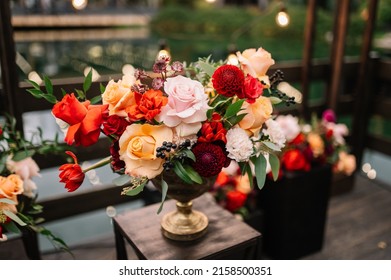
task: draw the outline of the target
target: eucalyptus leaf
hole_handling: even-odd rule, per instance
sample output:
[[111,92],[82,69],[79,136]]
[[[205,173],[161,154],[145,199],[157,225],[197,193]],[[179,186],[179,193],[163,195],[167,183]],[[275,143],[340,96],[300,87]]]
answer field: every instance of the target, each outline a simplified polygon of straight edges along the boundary
[[275,105],[280,103],[283,101],[279,98],[274,96],[270,96],[269,98],[272,104]]
[[216,67],[215,67],[210,64],[203,61],[199,61],[198,64],[201,69],[208,75],[209,75],[211,78],[216,69]]
[[53,95],[45,94],[41,96],[49,102],[53,104],[57,103],[57,100],[55,96]]
[[20,229],[17,227],[15,223],[11,221],[12,222],[9,222],[1,225],[9,232],[18,233],[20,233]]
[[43,97],[44,93],[39,89],[27,89],[27,93],[28,92],[31,94],[36,98],[38,98],[38,99]]
[[77,94],[79,98],[84,100],[85,99],[85,95],[83,91],[76,89],[75,90],[75,91]]
[[12,200],[5,198],[0,198],[0,203],[4,203],[14,205],[16,204],[16,202]]
[[164,180],[162,177],[161,184],[161,188],[162,198],[161,203],[157,212],[158,215],[161,211],[162,211],[164,202],[165,201],[168,189],[168,184]]
[[20,219],[17,215],[12,212],[8,210],[2,210],[4,214],[15,222],[19,224],[21,226],[26,226],[27,224]]
[[111,182],[117,186],[122,186],[130,182],[132,178],[128,175],[126,174],[124,174],[112,180],[114,181]]
[[277,145],[273,143],[268,141],[264,141],[263,143],[269,148],[272,150],[277,151],[281,151],[281,148],[277,146]]
[[228,121],[231,127],[235,125],[241,121],[247,114],[239,114],[241,115],[236,115],[229,118],[228,117]]
[[135,187],[133,187],[129,188],[125,194],[128,196],[135,196],[139,194],[139,193],[143,191],[144,187],[146,184],[146,182],[143,183]]
[[278,177],[280,168],[280,163],[279,158],[275,155],[271,153],[269,155],[269,161],[271,168],[274,182],[275,181],[279,178]]
[[40,90],[40,85],[37,83],[35,81],[26,79],[25,81],[30,84],[36,89]]
[[259,156],[252,159],[253,162],[255,166],[255,174],[257,182],[258,188],[261,190],[263,187],[265,183],[266,177],[266,172],[267,162],[265,157],[261,154]]

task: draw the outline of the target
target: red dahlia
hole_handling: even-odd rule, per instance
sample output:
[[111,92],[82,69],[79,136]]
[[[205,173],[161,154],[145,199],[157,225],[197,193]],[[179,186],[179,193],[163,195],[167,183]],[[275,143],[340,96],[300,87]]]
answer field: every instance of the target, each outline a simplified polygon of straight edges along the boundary
[[219,174],[222,169],[225,165],[227,157],[220,146],[210,143],[199,143],[194,146],[192,150],[197,160],[193,163],[193,167],[202,177],[209,177],[214,176]]
[[242,95],[243,90],[244,86],[245,77],[243,72],[236,66],[232,65],[223,65],[216,69],[216,70],[212,76],[212,80],[213,86],[219,94],[223,95],[227,97],[231,97],[235,95]]

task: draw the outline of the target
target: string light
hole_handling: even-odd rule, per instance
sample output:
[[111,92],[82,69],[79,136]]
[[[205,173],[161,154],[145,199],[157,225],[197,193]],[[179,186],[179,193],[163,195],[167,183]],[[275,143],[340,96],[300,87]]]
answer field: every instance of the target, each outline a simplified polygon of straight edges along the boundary
[[276,18],[276,22],[280,27],[284,27],[288,26],[289,22],[290,22],[290,18],[287,12],[287,10],[285,6],[281,2],[281,7],[279,12],[277,13]]
[[81,10],[85,9],[88,4],[88,0],[72,0],[72,6],[77,10]]
[[159,51],[157,55],[157,59],[159,59],[163,57],[166,57],[171,58],[171,54],[170,53],[169,48],[165,40],[162,40],[159,44]]

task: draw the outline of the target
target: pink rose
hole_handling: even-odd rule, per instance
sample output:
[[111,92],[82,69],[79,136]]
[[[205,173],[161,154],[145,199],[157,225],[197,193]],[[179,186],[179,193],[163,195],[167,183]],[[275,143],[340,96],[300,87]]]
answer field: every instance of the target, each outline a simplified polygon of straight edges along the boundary
[[16,174],[20,176],[20,177],[23,181],[24,190],[23,194],[29,197],[33,197],[36,189],[37,189],[35,182],[31,180],[31,178],[36,176],[40,176],[39,171],[40,170],[38,166],[34,160],[30,157],[29,157],[20,161],[16,161],[10,160],[7,161],[7,167],[9,171]]
[[162,122],[169,127],[175,127],[177,134],[181,137],[183,137],[195,134],[201,129],[201,122],[207,120],[206,111],[210,108],[208,105],[208,98],[201,83],[186,77],[178,75],[178,76],[171,78],[167,78],[164,87],[165,92],[168,96],[168,103],[161,109],[161,113],[156,118],[157,121]]
[[258,80],[264,81],[268,86],[269,80],[266,74],[270,66],[274,65],[275,61],[272,58],[270,53],[265,50],[261,48],[256,49],[252,48],[250,49],[246,49],[243,53],[237,52],[236,54],[240,63],[241,67],[245,74],[249,74],[254,77],[260,79]]

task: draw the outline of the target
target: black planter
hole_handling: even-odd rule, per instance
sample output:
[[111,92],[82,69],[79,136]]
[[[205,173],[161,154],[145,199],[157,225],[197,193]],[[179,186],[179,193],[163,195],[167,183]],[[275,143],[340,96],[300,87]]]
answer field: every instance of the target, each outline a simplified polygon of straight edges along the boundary
[[262,246],[264,255],[268,258],[275,259],[298,259],[309,254],[322,250],[332,174],[330,165],[320,167],[317,167],[308,172],[285,173],[283,178],[275,182],[268,179],[263,189],[258,192],[258,207],[262,210],[264,215],[262,232],[263,236],[263,242]]

